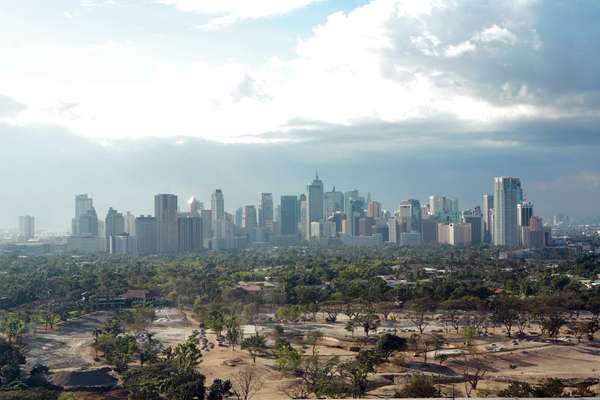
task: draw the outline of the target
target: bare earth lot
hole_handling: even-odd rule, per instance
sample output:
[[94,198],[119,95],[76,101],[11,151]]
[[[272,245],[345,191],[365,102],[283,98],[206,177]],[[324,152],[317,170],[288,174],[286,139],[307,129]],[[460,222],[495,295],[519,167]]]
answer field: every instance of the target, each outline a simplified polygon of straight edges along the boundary
[[[513,341],[497,329],[495,333],[486,338],[476,340],[471,350],[483,356],[489,370],[479,388],[502,389],[512,380],[525,380],[533,383],[548,378],[579,379],[600,378],[600,344],[592,345],[586,341],[567,343],[553,343],[534,339]],[[90,348],[94,328],[100,326],[111,314],[102,312],[90,314],[78,320],[69,322],[57,332],[46,332],[42,329],[26,338],[28,366],[40,363],[48,366],[54,371],[104,366],[99,362],[94,361],[94,351]],[[284,376],[277,371],[272,356],[259,357],[255,365],[246,351],[218,346],[214,333],[207,331],[207,339],[215,346],[204,353],[200,371],[207,376],[207,385],[215,378],[228,379],[249,366],[260,371],[263,378],[263,386],[256,399],[279,399],[288,397],[280,390],[295,379]],[[460,358],[448,360],[442,367],[430,357],[427,363],[423,363],[423,358],[406,352],[404,366],[397,366],[392,363],[383,364],[372,377],[373,384],[367,397],[390,396],[398,387],[395,383],[416,372],[436,371],[437,376],[460,377],[461,369]],[[165,346],[177,344],[185,340],[199,326],[190,313],[171,308],[157,309],[155,321],[150,329]],[[300,337],[310,331],[319,330],[324,333],[325,339],[319,349],[321,355],[337,355],[343,358],[355,355],[348,348],[352,336],[344,329],[345,323],[341,318],[336,324],[316,323],[301,323],[284,325],[286,332]],[[401,332],[411,327],[408,320],[400,320],[396,322],[388,322],[383,329],[397,328],[400,335],[409,336],[411,332]],[[450,348],[462,345],[460,336],[448,335]],[[266,334],[271,330],[270,326],[257,326],[258,330]],[[456,396],[461,395],[463,386],[455,383]],[[244,326],[246,334],[254,332],[255,326]],[[498,350],[489,350],[492,342]],[[360,336],[363,332],[357,330],[354,336]],[[433,324],[429,329],[440,329]],[[116,391],[115,398],[122,398]],[[88,398],[97,398],[90,394]]]

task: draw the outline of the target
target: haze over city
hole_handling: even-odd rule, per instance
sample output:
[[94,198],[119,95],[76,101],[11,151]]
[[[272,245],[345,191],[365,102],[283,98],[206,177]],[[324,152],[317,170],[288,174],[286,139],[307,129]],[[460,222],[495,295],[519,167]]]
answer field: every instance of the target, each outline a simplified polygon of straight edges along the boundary
[[424,200],[437,192],[459,198],[463,207],[480,205],[482,192],[492,192],[492,176],[520,176],[528,198],[535,199],[537,212],[546,218],[561,212],[576,217],[596,216],[600,190],[597,72],[600,66],[598,21],[599,4],[586,0],[573,7],[567,2],[515,1],[472,2],[450,1],[289,1],[221,2],[181,0],[81,1],[56,0],[51,2],[7,1],[0,8],[2,62],[0,66],[0,149],[2,189],[1,228],[15,228],[18,215],[36,214],[38,228],[68,230],[74,194],[92,193],[101,216],[111,206],[140,213],[152,212],[152,196],[160,191],[208,201],[210,192],[219,187],[226,193],[228,211],[256,202],[258,192],[298,195],[318,168],[327,188],[370,192],[389,210],[408,197]]

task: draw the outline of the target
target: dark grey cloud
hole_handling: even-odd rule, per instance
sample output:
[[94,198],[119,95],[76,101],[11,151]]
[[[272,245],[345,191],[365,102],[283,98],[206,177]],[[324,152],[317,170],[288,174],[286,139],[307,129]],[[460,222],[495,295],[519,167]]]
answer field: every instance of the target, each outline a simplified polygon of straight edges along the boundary
[[[475,2],[469,1],[457,2],[456,6],[435,8],[431,15],[416,19],[409,17],[392,18],[389,25],[395,46],[387,51],[381,68],[384,75],[397,80],[409,80],[416,74],[428,75],[435,74],[435,82],[438,87],[464,93],[502,105],[517,103],[560,106],[562,110],[592,110],[597,108],[600,85],[597,72],[600,68],[600,41],[594,39],[600,36],[600,3],[592,0],[523,2],[488,0]],[[447,57],[448,46],[457,46],[468,41],[474,49],[455,57]],[[509,32],[513,40],[487,37],[481,33],[490,28]]]
[[[522,178],[526,192],[540,214],[547,215],[561,211],[580,216],[599,214],[600,186],[590,184],[600,173],[597,139],[586,146],[583,133],[580,146],[562,145],[560,131],[541,139],[547,130],[542,124],[534,130],[511,126],[503,131],[470,133],[462,129],[457,121],[443,118],[433,124],[416,123],[401,125],[372,123],[350,128],[313,124],[310,132],[293,132],[294,138],[303,137],[295,143],[249,144],[226,144],[191,138],[148,139],[125,141],[115,140],[103,146],[70,133],[58,127],[0,125],[0,155],[4,168],[0,169],[3,207],[0,211],[0,226],[16,226],[18,214],[35,214],[41,227],[67,228],[73,211],[73,196],[80,192],[93,194],[99,213],[103,217],[109,206],[139,214],[152,212],[153,195],[160,192],[178,193],[182,202],[193,194],[208,203],[210,192],[216,188],[224,189],[227,209],[231,211],[245,204],[256,204],[258,191],[272,191],[276,197],[282,194],[296,194],[303,191],[317,168],[328,189],[334,184],[340,190],[359,189],[365,193],[369,191],[388,208],[395,208],[401,199],[414,197],[424,200],[432,193],[440,193],[458,197],[465,208],[480,204],[481,194],[492,190],[492,177],[499,175],[514,175]],[[482,146],[479,139],[486,136],[503,144]],[[517,144],[507,145],[514,137],[520,140]],[[388,140],[403,135],[403,140]]]

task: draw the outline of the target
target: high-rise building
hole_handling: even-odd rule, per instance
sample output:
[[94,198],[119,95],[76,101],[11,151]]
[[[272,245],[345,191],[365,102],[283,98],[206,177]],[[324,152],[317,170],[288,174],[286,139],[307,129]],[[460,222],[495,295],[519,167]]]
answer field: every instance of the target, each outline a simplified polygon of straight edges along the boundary
[[492,239],[493,225],[492,227],[493,216],[494,200],[494,196],[490,194],[486,193],[483,196],[483,204],[482,211],[483,217],[483,221],[484,243],[491,243]]
[[373,228],[375,224],[375,222],[374,218],[368,217],[361,217],[356,220],[358,221],[357,222],[358,236],[371,236],[373,233]]
[[76,223],[74,224],[77,228],[74,234],[76,236],[92,236],[96,237],[99,236],[99,223],[96,211],[93,206],[84,213],[76,219]]
[[135,225],[138,253],[140,255],[149,255],[157,253],[157,227],[156,218],[149,216],[138,216],[135,221]]
[[244,207],[243,223],[243,227],[247,229],[248,231],[257,227],[257,214],[256,207],[253,205],[248,205]]
[[343,222],[345,218],[344,214],[340,211],[336,211],[335,213],[328,218],[328,221],[333,223],[334,225],[333,229],[334,229],[336,237],[337,236],[339,236],[342,231],[343,226]]
[[421,209],[420,202],[414,199],[410,199],[401,202],[399,208],[398,212],[399,222],[401,225],[401,230],[405,232],[421,232]]
[[357,199],[349,199],[346,209],[347,209],[346,216],[346,229],[345,234],[348,236],[359,236],[358,227],[358,220],[363,214],[364,206],[362,197]]
[[517,224],[520,226],[529,226],[530,219],[533,215],[533,205],[530,201],[526,201],[521,203],[517,204]]
[[422,229],[421,228],[422,237],[422,242],[428,244],[435,243],[438,241],[437,232],[438,232],[437,227],[437,221],[432,217],[427,217],[422,219],[421,223]]
[[336,212],[344,210],[344,195],[342,192],[336,191],[335,186],[334,186],[332,191],[324,193],[325,211],[325,218],[329,218]]
[[202,218],[192,214],[187,215],[182,215],[178,217],[178,250],[181,252],[199,252],[203,249]]
[[380,203],[376,201],[370,201],[368,204],[367,212],[367,216],[371,218],[375,218],[376,219],[381,217],[382,213],[381,207],[381,203]]
[[[200,213],[202,220],[202,233],[205,250],[206,249],[210,248],[210,242],[214,235],[213,230],[213,211],[208,209],[202,209]],[[241,223],[240,226],[241,228]]]
[[399,244],[399,233],[400,233],[398,220],[394,217],[393,217],[389,219],[388,219],[387,223],[388,229],[388,241],[391,243]]
[[199,217],[200,216],[200,212],[204,209],[204,204],[201,202],[197,200],[195,196],[192,196],[187,202],[189,214],[195,216]]
[[299,204],[300,212],[300,229],[302,237],[307,240],[310,240],[310,225],[309,216],[308,201],[306,195],[301,195]]
[[136,236],[135,225],[135,217],[130,211],[126,211],[128,212],[124,215],[125,229],[125,233],[129,234],[129,235],[134,237]]
[[137,242],[135,237],[131,236],[126,233],[111,235],[108,240],[108,250],[110,254],[117,255],[125,255],[136,256],[138,255]]
[[[83,234],[86,235],[86,233],[79,232],[79,218],[87,214],[86,218],[90,217],[89,211],[93,209],[93,199],[86,194],[80,194],[75,197],[75,215],[72,221],[72,234],[75,235]],[[85,224],[90,221],[83,221],[84,225]],[[95,215],[95,209],[94,212]]]
[[494,180],[495,185],[494,198],[494,213],[493,240],[495,245],[502,246],[515,246],[519,244],[519,238],[517,220],[517,204],[522,201],[522,188],[519,178],[509,177],[496,177]]
[[272,227],[274,220],[274,213],[273,198],[272,193],[259,193],[258,220],[258,224],[260,228],[267,227]]
[[29,240],[34,238],[35,234],[35,218],[29,215],[19,216],[19,235],[20,239],[25,240]]
[[324,218],[324,195],[323,182],[319,178],[316,172],[315,178],[311,184],[307,186],[308,212],[309,222],[323,222]]
[[93,207],[93,201],[91,197],[90,197],[86,194],[81,194],[76,196],[75,201],[75,218],[77,218],[84,214]]
[[431,215],[437,215],[435,214],[440,213],[444,212],[445,197],[437,195],[433,195],[429,196],[429,207]]
[[281,196],[280,202],[281,222],[280,220],[281,232],[282,235],[294,235],[298,233],[298,218],[297,214],[298,208],[298,201],[297,196],[289,195]]
[[172,194],[157,194],[155,197],[155,215],[157,227],[157,249],[158,253],[173,253],[178,251],[178,209],[177,196]]
[[240,207],[236,209],[235,214],[235,226],[239,229],[241,229],[243,226],[243,207]]
[[125,220],[123,214],[114,209],[110,207],[107,213],[105,220],[105,234],[108,244],[111,236],[120,235],[125,234]]
[[517,204],[517,226],[519,237],[519,244],[525,245],[527,233],[527,229],[529,226],[530,220],[533,215],[533,204],[527,200]]
[[476,214],[469,215],[464,215],[463,218],[464,223],[470,225],[471,232],[470,233],[470,240],[472,245],[480,245],[483,240],[483,228],[482,215]]
[[221,189],[216,189],[214,193],[211,196],[211,208],[213,212],[213,221],[221,220],[225,220],[224,200],[224,196]]

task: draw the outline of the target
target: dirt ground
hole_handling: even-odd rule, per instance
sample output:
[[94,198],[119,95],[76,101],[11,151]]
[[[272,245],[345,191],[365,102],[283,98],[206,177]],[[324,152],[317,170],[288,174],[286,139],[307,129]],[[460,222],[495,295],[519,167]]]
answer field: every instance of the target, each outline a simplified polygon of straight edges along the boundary
[[46,330],[42,327],[38,327],[35,332],[24,336],[27,362],[26,368],[28,369],[35,365],[40,364],[48,366],[52,370],[69,370],[82,368],[99,367],[106,366],[102,363],[94,361],[94,352],[91,347],[93,336],[94,328],[101,326],[112,314],[107,312],[97,312],[68,322],[63,326],[54,330]]
[[[577,379],[600,378],[600,343],[591,344],[587,341],[554,343],[533,338],[526,340],[515,340],[504,335],[500,328],[488,337],[476,339],[469,351],[478,354],[487,365],[488,371],[478,387],[495,391],[505,388],[512,379],[535,383],[547,378]],[[47,332],[40,330],[26,338],[28,365],[45,364],[53,370],[63,370],[104,366],[94,360],[94,353],[90,346],[93,338],[93,329],[99,326],[109,317],[110,313],[94,313],[75,321],[71,321],[57,332]],[[215,346],[204,351],[200,370],[206,377],[207,386],[216,378],[232,379],[247,367],[259,372],[263,386],[255,399],[275,400],[287,397],[281,389],[295,380],[276,371],[274,358],[268,356],[258,357],[255,365],[247,351],[219,346],[213,333],[207,330],[206,339]],[[425,373],[452,380],[460,377],[462,373],[462,357],[452,358],[442,365],[431,357],[425,363],[422,356],[407,352],[402,355],[405,363],[385,363],[370,379],[372,383],[367,397],[376,398],[392,395],[409,376],[415,373]],[[302,336],[311,331],[321,330],[326,338],[318,349],[322,356],[336,355],[345,358],[357,354],[348,350],[352,335],[344,329],[345,321],[341,319],[336,323],[296,323],[284,325],[285,332],[299,339],[293,342],[298,344]],[[190,312],[171,308],[164,308],[156,310],[156,318],[150,329],[165,346],[175,345],[185,340],[199,325]],[[407,337],[411,334],[410,322],[406,320],[385,323],[379,330],[396,329],[399,335]],[[464,385],[460,383],[442,385],[447,394],[454,388],[456,396],[464,395]],[[462,348],[462,338],[458,335],[448,335],[447,348]],[[272,325],[258,326],[243,326],[247,335],[257,330],[265,334],[270,332]],[[103,398],[87,393],[84,399]],[[114,398],[122,398],[122,392],[114,391]],[[428,329],[440,329],[438,325],[430,325]],[[360,337],[363,332],[358,330],[353,334]]]

